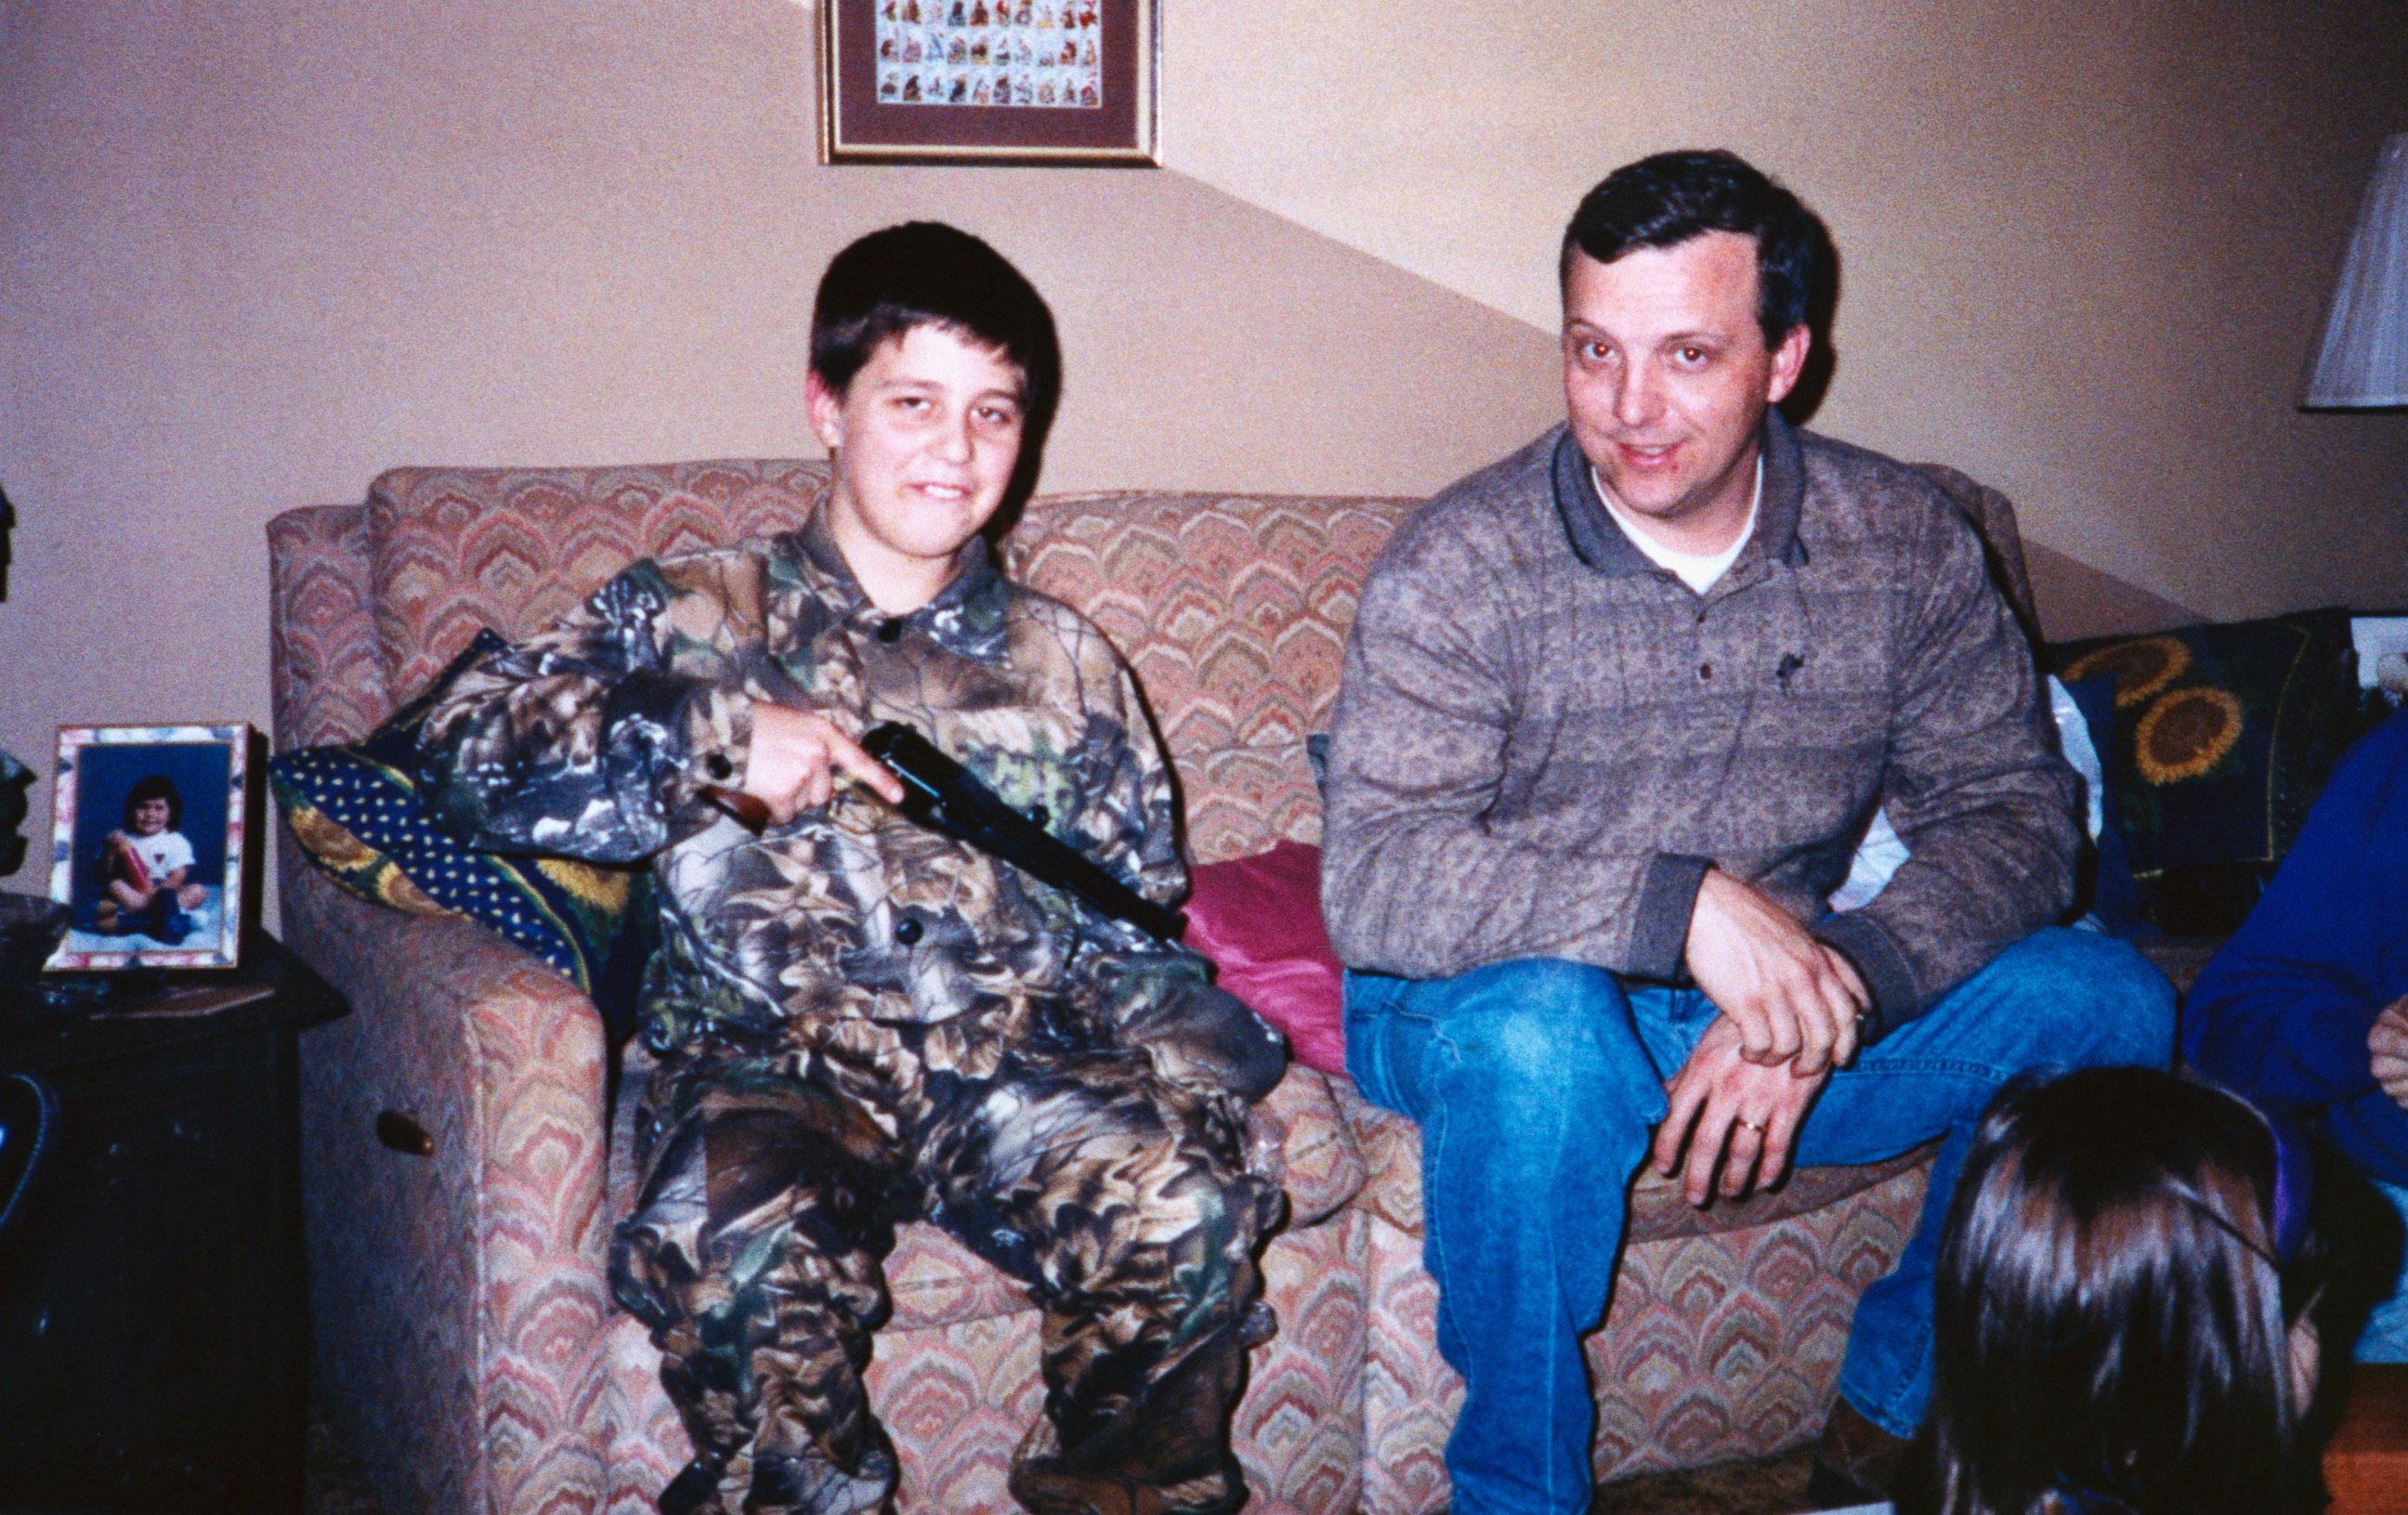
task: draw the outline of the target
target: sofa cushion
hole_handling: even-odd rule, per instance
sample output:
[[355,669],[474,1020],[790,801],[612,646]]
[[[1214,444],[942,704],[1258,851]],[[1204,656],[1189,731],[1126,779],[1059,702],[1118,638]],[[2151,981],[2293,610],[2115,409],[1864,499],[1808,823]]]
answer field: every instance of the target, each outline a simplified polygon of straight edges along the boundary
[[2148,913],[2157,925],[2182,934],[2220,934],[2234,929],[2287,849],[2348,736],[2356,702],[2353,653],[2346,614],[2329,609],[2240,622],[2198,625],[2148,636],[2090,639],[2053,648],[2053,658],[2067,681],[2103,676],[2115,679],[2114,736],[2104,754],[2111,799]]
[[1273,1147],[1270,1156],[1250,1159],[1257,1171],[1274,1171],[1290,1201],[1289,1229],[1316,1224],[1358,1196],[1369,1175],[1351,1125],[1340,1113],[1336,1082],[1311,1067],[1292,1066],[1282,1081],[1253,1112],[1251,1137],[1255,1148]]
[[1320,849],[1283,839],[1268,851],[1197,867],[1185,913],[1188,923],[1185,941],[1216,965],[1216,982],[1285,1034],[1296,1059],[1325,1073],[1344,1074],[1343,970],[1328,940],[1320,908]]
[[[2132,874],[2129,848],[2115,800],[2105,776],[2117,725],[2114,716],[2115,683],[2113,678],[2101,675],[2067,684],[2057,680],[2079,712],[2097,774],[2099,825],[2084,862],[2085,875],[2073,908],[2092,916],[2115,936],[2132,938],[2155,934],[2155,928],[2145,917],[2139,886]],[[2083,770],[2086,785],[2094,781],[2091,772]]]
[[1254,854],[1283,839],[1318,846],[1322,836],[1322,805],[1308,766],[1302,742],[1252,747],[1225,747],[1177,759],[1176,770],[1182,793],[1184,836],[1191,863],[1202,865]]
[[371,484],[368,499],[370,565],[379,650],[396,703],[411,699],[483,627],[514,642],[552,625],[611,577],[640,559],[715,548],[791,529],[807,519],[827,488],[827,465],[822,461],[744,460],[586,468],[406,468],[388,471]]

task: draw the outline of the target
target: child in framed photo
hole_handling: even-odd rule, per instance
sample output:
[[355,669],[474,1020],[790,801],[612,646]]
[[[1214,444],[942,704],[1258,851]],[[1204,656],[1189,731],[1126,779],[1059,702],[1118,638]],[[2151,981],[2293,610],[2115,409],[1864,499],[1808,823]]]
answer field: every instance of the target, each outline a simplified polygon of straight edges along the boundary
[[69,933],[50,965],[55,968],[235,966],[241,926],[244,790],[249,728],[239,726],[73,727],[61,730],[51,896],[71,906]]
[[207,909],[213,891],[195,877],[196,851],[181,831],[183,802],[172,777],[153,772],[138,779],[128,792],[122,811],[123,824],[103,839],[96,865],[101,888],[94,910],[94,926],[103,936],[145,935],[170,948],[180,946],[198,925],[193,912]]

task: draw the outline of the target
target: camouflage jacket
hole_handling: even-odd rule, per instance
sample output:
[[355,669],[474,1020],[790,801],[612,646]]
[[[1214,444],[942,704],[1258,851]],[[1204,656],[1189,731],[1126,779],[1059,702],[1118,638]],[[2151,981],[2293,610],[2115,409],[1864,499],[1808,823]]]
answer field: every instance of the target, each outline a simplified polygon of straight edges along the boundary
[[663,938],[645,979],[644,1039],[658,1053],[690,1047],[712,1029],[807,1036],[863,1020],[964,1026],[1052,1024],[1067,1012],[1103,1032],[1204,982],[1203,963],[899,815],[846,779],[829,803],[756,836],[705,800],[703,785],[741,783],[756,701],[816,710],[853,736],[886,720],[914,726],[1017,808],[1150,899],[1168,904],[1186,888],[1173,830],[1171,780],[1130,674],[1094,625],[1062,604],[1005,579],[982,538],[964,547],[956,578],[933,603],[890,618],[867,598],[820,521],[798,532],[738,548],[636,564],[553,628],[466,670],[428,714],[422,748],[437,815],[473,845],[652,864]]

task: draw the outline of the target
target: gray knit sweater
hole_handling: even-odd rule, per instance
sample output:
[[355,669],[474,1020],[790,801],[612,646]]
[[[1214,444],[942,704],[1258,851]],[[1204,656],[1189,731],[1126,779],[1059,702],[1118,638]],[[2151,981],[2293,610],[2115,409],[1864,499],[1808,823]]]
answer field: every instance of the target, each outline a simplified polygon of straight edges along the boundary
[[[2005,947],[2061,913],[2072,893],[2080,782],[2058,755],[2028,649],[1987,574],[1976,532],[1921,473],[1870,451],[1794,429],[1769,416],[1757,529],[1725,575],[1702,597],[1641,555],[1602,507],[1584,457],[1562,427],[1437,496],[1398,530],[1369,578],[1347,653],[1329,760],[1324,898],[1336,951],[1352,967],[1413,978],[1447,978],[1501,960],[1552,956],[1643,979],[1684,982],[1683,951],[1697,889],[1709,865],[1760,886],[1858,966],[1875,998],[1874,1036],[1919,1014]],[[1914,854],[1870,907],[1826,920],[1823,911],[1876,807],[1885,807]]]

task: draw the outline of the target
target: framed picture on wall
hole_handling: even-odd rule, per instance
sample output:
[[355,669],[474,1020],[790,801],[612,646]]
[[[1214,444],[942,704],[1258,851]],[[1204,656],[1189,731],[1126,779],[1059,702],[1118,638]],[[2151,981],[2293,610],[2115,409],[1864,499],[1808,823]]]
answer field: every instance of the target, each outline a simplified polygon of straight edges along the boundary
[[81,970],[143,967],[206,968],[237,966],[249,900],[246,847],[251,736],[249,725],[65,726],[59,735],[50,896],[72,908],[68,933],[47,967]]
[[1156,164],[1157,0],[822,0],[821,111],[823,161],[834,164],[897,161],[1149,165]]

